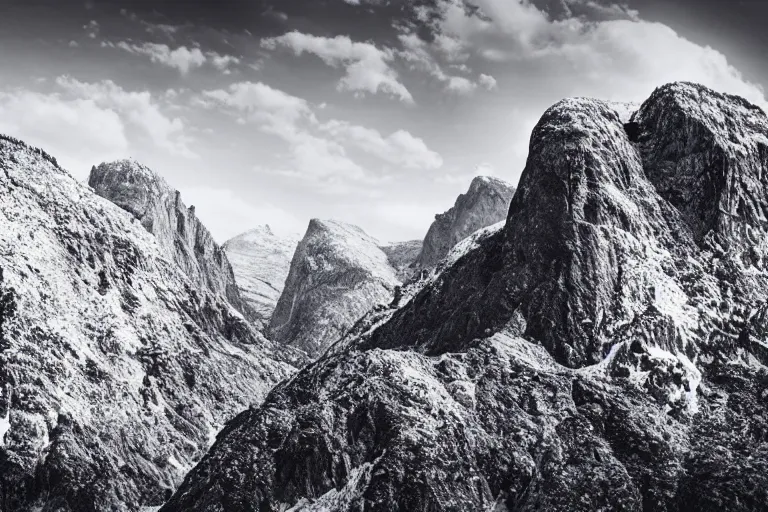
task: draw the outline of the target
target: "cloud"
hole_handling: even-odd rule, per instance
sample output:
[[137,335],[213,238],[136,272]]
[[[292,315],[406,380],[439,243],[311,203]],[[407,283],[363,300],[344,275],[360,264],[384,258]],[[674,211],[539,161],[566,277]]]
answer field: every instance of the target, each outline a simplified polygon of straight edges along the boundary
[[247,201],[230,189],[211,187],[190,187],[181,189],[182,200],[188,205],[194,205],[196,214],[211,232],[216,234],[217,242],[222,243],[231,238],[253,228],[258,225],[268,223],[275,232],[281,234],[296,233],[304,230],[306,226],[305,221],[300,221],[289,212],[268,202],[251,200]]
[[225,72],[225,74],[228,74],[230,66],[235,66],[241,63],[241,59],[237,57],[229,55],[221,55],[215,52],[208,52],[207,56],[212,65],[219,70]]
[[239,120],[256,124],[261,131],[278,137],[287,143],[291,150],[291,159],[286,168],[269,170],[271,172],[290,177],[316,181],[335,182],[341,179],[361,180],[365,178],[365,171],[347,156],[344,147],[334,141],[312,133],[312,127],[318,123],[313,112],[305,100],[291,95],[262,83],[241,82],[233,84],[228,88],[204,91],[199,101],[200,105],[211,108],[219,105],[233,110]]
[[506,0],[475,0],[476,12],[469,12],[462,0],[439,0],[424,18],[436,34],[460,41],[463,49],[475,57],[495,65],[497,75],[524,67],[536,66],[535,79],[550,88],[550,77],[568,75],[560,88],[568,95],[568,88],[577,93],[584,90],[607,99],[639,100],[646,98],[656,86],[675,80],[693,80],[723,91],[741,95],[754,102],[765,104],[765,98],[759,87],[746,81],[721,53],[709,47],[703,47],[687,40],[665,25],[638,20],[634,12],[618,4],[583,0],[569,0],[560,3],[568,9],[559,16],[550,16],[531,2],[510,2]]
[[83,30],[85,31],[89,38],[94,39],[99,35],[100,31],[100,24],[95,20],[90,20],[87,24],[83,26]]
[[497,89],[497,83],[496,79],[492,76],[484,74],[481,74],[478,79],[478,83],[482,86],[488,90],[492,90]]
[[182,74],[186,74],[192,69],[198,68],[205,64],[207,59],[203,53],[199,48],[189,48],[182,46],[172,50],[168,45],[164,44],[151,43],[133,44],[122,41],[115,44],[105,42],[104,46],[108,46],[115,47],[136,55],[141,55],[149,57],[152,62],[161,64],[176,69]]
[[231,85],[226,89],[209,90],[202,93],[203,106],[210,106],[218,104],[232,108],[266,127],[268,131],[275,133],[294,129],[302,118],[311,120],[315,117],[306,100],[291,95],[260,82],[240,82]]
[[166,44],[150,43],[135,44],[122,41],[117,43],[103,42],[101,46],[120,49],[135,55],[148,56],[152,62],[161,64],[177,70],[183,75],[206,64],[210,64],[220,71],[229,72],[229,67],[240,64],[241,58],[229,55],[222,55],[213,51],[203,52],[200,48],[183,46],[173,49]]
[[409,104],[415,103],[411,93],[399,80],[397,72],[389,65],[395,58],[395,52],[387,48],[381,49],[371,43],[353,42],[348,36],[337,36],[333,38],[315,36],[293,31],[278,37],[262,39],[261,44],[264,48],[275,50],[278,46],[289,48],[298,56],[304,53],[309,53],[315,55],[328,65],[334,67],[343,67],[346,73],[338,85],[338,89],[350,91],[360,94],[368,93],[373,94],[381,93],[389,95]]
[[420,38],[417,34],[409,32],[399,34],[399,39],[403,48],[398,54],[400,58],[411,65],[412,69],[418,69],[424,71],[443,84],[446,91],[461,95],[468,95],[474,92],[480,84],[488,89],[486,75],[483,75],[476,81],[461,75],[451,75],[445,72],[442,66],[437,60],[435,54],[447,57],[448,64],[453,68],[465,73],[471,73],[471,68],[462,63],[457,63],[459,54],[463,57],[464,45],[451,37],[438,35],[433,43],[429,44]]
[[44,94],[30,91],[16,90],[7,92],[0,92],[0,132],[9,134],[33,145],[41,147],[55,156],[63,166],[79,178],[84,178],[93,164],[103,161],[115,159],[125,155],[128,143],[124,124],[119,115],[112,110],[99,105],[93,99],[79,98],[64,98],[58,94]]
[[376,130],[337,120],[320,122],[312,108],[304,99],[296,97],[262,83],[243,82],[233,84],[226,89],[204,91],[197,103],[208,108],[224,107],[243,123],[249,122],[257,125],[262,132],[276,136],[288,144],[290,151],[289,161],[280,169],[261,170],[315,183],[322,183],[327,191],[342,193],[350,183],[373,184],[389,179],[380,173],[374,174],[365,169],[349,155],[348,150],[358,151],[393,165],[410,169],[435,170],[443,164],[440,155],[429,149],[424,141],[403,130],[399,130],[385,137]]
[[335,140],[357,148],[388,163],[410,169],[432,170],[440,168],[443,164],[443,160],[441,156],[428,148],[425,142],[404,130],[398,130],[384,138],[379,131],[337,120],[332,120],[320,126],[322,130],[333,136]]
[[197,156],[189,147],[190,140],[186,137],[184,124],[179,118],[170,118],[165,115],[148,91],[133,92],[126,90],[109,80],[93,83],[82,82],[68,76],[62,76],[56,79],[57,85],[72,96],[84,100],[88,100],[100,108],[114,113],[120,117],[124,124],[138,130],[146,136],[150,138],[155,145],[175,155],[193,158]]

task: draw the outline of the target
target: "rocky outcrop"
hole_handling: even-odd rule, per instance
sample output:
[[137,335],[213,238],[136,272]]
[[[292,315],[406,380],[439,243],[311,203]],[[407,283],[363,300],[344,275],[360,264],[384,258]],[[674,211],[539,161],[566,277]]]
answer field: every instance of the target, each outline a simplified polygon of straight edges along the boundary
[[299,241],[299,236],[279,236],[274,234],[269,226],[265,225],[249,231],[231,239],[224,244],[223,248],[232,266],[241,297],[262,322],[268,323],[283,290],[290,268],[291,261]]
[[768,499],[768,408],[768,351],[768,272],[764,204],[768,117],[754,105],[691,83],[662,86],[627,122],[609,103],[586,99],[563,100],[546,112],[532,134],[529,157],[505,224],[471,238],[440,271],[406,293],[402,304],[370,312],[325,356],[274,389],[263,404],[234,419],[163,510],[397,510],[634,511],[763,510]]
[[403,281],[408,280],[414,272],[414,264],[422,250],[423,245],[423,241],[418,240],[392,243],[379,247],[386,254],[390,264],[395,270],[399,278]]
[[[124,189],[123,205],[137,207],[129,214],[73,179],[46,153],[4,136],[0,140],[0,306],[0,510],[34,511],[134,510],[161,505],[213,441],[220,426],[248,406],[259,402],[273,385],[295,370],[286,348],[277,349],[254,330],[218,292],[225,282],[212,280],[204,287],[198,286],[204,268],[190,257],[187,270],[167,257],[168,244],[180,239],[181,226],[203,255],[214,253],[203,230],[181,205],[174,212],[182,217],[172,224],[162,224],[170,212],[155,200],[156,189],[143,196],[136,180],[119,189],[115,174],[107,173],[112,191]],[[134,220],[137,216],[154,230],[154,236]],[[214,254],[209,263],[221,268]]]
[[177,263],[180,267],[198,287],[203,287],[226,298],[238,310],[250,318],[254,315],[240,296],[232,268],[225,252],[213,239],[210,233],[195,215],[195,206],[186,207],[181,199],[180,193],[168,185],[163,179],[150,169],[133,160],[122,160],[103,164],[92,168],[88,182],[97,194],[111,201],[133,215],[147,231],[153,234],[169,259]]
[[444,213],[437,215],[424,240],[422,249],[416,261],[419,268],[431,268],[437,265],[457,243],[478,230],[494,224],[505,219],[509,209],[509,205],[515,192],[515,188],[502,180],[496,178],[483,176],[474,178],[468,191],[458,197],[454,206]]
[[375,304],[390,301],[395,288],[400,283],[386,255],[379,246],[379,242],[357,227],[335,221],[322,221],[315,219],[310,222],[307,232],[295,251],[285,287],[270,322],[269,332],[272,339],[280,343],[297,347],[315,357],[335,341]]

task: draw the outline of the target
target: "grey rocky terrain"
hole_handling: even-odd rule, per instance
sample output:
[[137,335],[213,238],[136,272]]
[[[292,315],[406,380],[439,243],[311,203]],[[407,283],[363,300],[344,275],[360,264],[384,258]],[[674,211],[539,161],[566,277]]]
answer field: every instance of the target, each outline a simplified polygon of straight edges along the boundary
[[227,241],[223,246],[232,267],[241,296],[262,323],[268,323],[283,290],[290,270],[291,261],[299,241],[299,236],[283,236],[275,234],[267,225],[250,230]]
[[0,137],[0,410],[0,511],[133,511],[160,506],[209,447],[223,424],[248,406],[259,403],[273,385],[290,375],[303,362],[291,350],[268,343],[233,306],[231,272],[221,251],[171,190],[135,163],[94,171],[91,182],[103,195],[108,191],[119,207],[72,178],[49,154],[8,137]]
[[224,250],[214,240],[210,233],[196,216],[194,206],[187,207],[182,201],[180,193],[167,184],[165,180],[153,171],[136,161],[128,159],[103,164],[92,168],[88,182],[95,192],[133,215],[147,231],[153,234],[167,257],[176,263],[198,287],[202,287],[223,296],[242,313],[250,317],[252,313],[248,305],[240,296],[231,265]]
[[473,179],[467,192],[458,197],[454,206],[444,213],[437,215],[424,240],[422,249],[416,260],[418,268],[433,268],[443,259],[456,244],[478,230],[494,224],[505,219],[508,212],[510,203],[515,192],[515,188],[507,182],[497,178],[485,176],[479,176]]
[[315,357],[344,334],[351,326],[373,306],[381,302],[389,302],[396,287],[400,282],[384,251],[379,246],[379,242],[355,226],[336,221],[323,221],[315,219],[310,222],[306,234],[296,249],[286,283],[270,322],[269,335],[276,342],[296,347]]
[[768,323],[768,241],[768,118],[762,110],[737,97],[720,94],[695,84],[677,83],[661,87],[626,121],[610,103],[589,99],[566,99],[547,110],[532,133],[528,160],[505,222],[465,241],[437,271],[406,288],[401,301],[372,311],[323,357],[276,387],[262,404],[244,412],[226,426],[209,452],[188,476],[162,511],[313,510],[676,511],[759,511],[768,503]]
[[288,279],[270,323],[269,335],[278,342],[300,348],[315,358],[346,334],[358,319],[373,308],[397,300],[402,286],[435,269],[455,245],[472,234],[505,218],[514,189],[504,181],[488,177],[477,177],[472,182],[468,192],[459,196],[454,207],[445,213],[437,215],[424,241],[411,241],[385,244],[374,239],[357,227],[339,222],[313,220],[293,259]]

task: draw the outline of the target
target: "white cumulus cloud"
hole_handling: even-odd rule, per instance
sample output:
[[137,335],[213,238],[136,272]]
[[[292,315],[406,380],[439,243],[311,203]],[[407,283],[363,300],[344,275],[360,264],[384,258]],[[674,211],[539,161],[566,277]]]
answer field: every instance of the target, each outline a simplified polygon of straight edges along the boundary
[[337,36],[332,38],[315,36],[293,31],[278,37],[263,39],[261,43],[264,48],[274,49],[280,46],[291,49],[297,56],[306,53],[315,55],[328,65],[334,67],[344,67],[346,74],[339,82],[338,89],[360,93],[383,93],[396,98],[405,103],[414,103],[413,97],[410,92],[399,80],[397,72],[390,65],[395,56],[395,52],[387,48],[381,49],[371,43],[354,42],[348,36]]
[[124,156],[129,145],[124,124],[119,115],[112,110],[99,105],[93,99],[75,98],[65,98],[58,94],[46,94],[29,91],[16,90],[0,92],[0,132],[16,137],[28,143],[42,148],[57,157],[62,166],[81,179],[86,176],[91,166],[102,161],[115,159]]
[[62,76],[56,79],[57,85],[72,96],[84,100],[89,100],[100,108],[113,112],[119,116],[123,123],[136,129],[149,138],[155,145],[176,155],[193,158],[197,155],[189,148],[189,141],[185,133],[185,125],[180,119],[169,117],[163,113],[159,105],[148,91],[128,91],[109,80],[91,83],[80,81],[68,76]]

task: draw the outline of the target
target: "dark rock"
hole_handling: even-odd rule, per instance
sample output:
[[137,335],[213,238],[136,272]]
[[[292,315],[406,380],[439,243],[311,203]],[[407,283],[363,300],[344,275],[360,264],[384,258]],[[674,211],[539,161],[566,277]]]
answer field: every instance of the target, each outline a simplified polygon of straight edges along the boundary
[[761,146],[768,137],[768,117],[745,101],[690,84],[672,84],[657,91],[633,117],[642,130],[637,143],[630,142],[621,113],[609,103],[583,99],[562,101],[547,111],[533,132],[528,162],[504,227],[471,237],[438,271],[404,287],[401,308],[370,312],[319,360],[271,392],[264,404],[235,418],[162,510],[500,510],[533,511],[655,510],[681,512],[700,510],[765,510],[768,456],[766,344],[768,287],[763,200],[768,180]]
[[446,212],[437,215],[427,234],[423,243],[423,247],[416,261],[418,266],[422,268],[431,268],[437,265],[450,251],[456,244],[478,230],[504,220],[508,212],[510,202],[515,192],[515,188],[502,180],[491,177],[480,176],[473,179],[468,191],[458,197],[454,206]]

